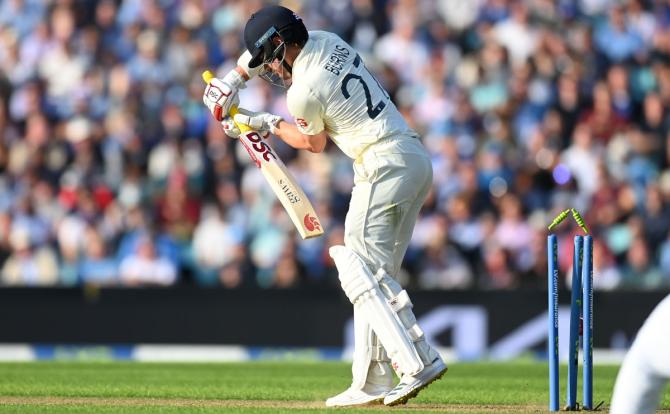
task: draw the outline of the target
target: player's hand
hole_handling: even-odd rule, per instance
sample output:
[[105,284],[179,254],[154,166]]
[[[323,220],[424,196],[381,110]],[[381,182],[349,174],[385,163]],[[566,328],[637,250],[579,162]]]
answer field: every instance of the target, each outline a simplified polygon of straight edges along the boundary
[[210,81],[205,90],[203,96],[203,101],[217,121],[221,122],[228,114],[232,106],[239,104],[238,88],[219,79],[215,78]]
[[222,79],[214,78],[210,80],[203,94],[203,101],[217,121],[221,122],[229,113],[231,107],[239,105],[239,101],[238,90],[245,88],[245,82],[243,77],[237,70],[233,69]]
[[220,122],[226,135],[230,137],[230,138],[238,139],[241,132],[239,128],[236,124],[231,116],[227,116]]
[[244,113],[240,112],[234,116],[234,121],[239,124],[247,125],[257,131],[271,131],[274,135],[276,126],[283,119],[279,116],[265,112],[250,112]]
[[[227,116],[222,120],[221,124],[225,133],[230,137],[235,139],[239,138],[241,132],[238,126],[234,120],[231,116]],[[260,134],[262,138],[267,139],[270,133],[268,130],[262,130],[260,129],[255,131]],[[242,108],[238,108],[239,113],[245,115],[252,115],[255,113]]]

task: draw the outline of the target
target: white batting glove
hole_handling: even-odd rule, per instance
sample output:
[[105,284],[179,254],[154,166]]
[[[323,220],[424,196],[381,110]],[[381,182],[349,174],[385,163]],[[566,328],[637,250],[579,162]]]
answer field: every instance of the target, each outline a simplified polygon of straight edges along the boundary
[[[221,123],[224,131],[228,136],[235,139],[239,138],[241,132],[237,124],[231,116],[226,116]],[[267,139],[270,133],[268,130],[257,129],[259,130],[255,130],[260,134],[262,138]],[[255,114],[255,113],[242,108],[238,108],[239,114],[245,115],[249,116]]]
[[276,125],[282,120],[282,117],[265,112],[250,112],[246,114],[240,112],[234,116],[234,121],[239,124],[247,125],[253,129],[259,131],[269,131],[274,134],[275,134]]
[[239,104],[239,98],[238,93],[239,89],[245,87],[244,79],[236,70],[232,70],[222,79],[215,78],[211,80],[205,89],[203,96],[203,102],[208,108],[216,120],[220,122],[228,115],[231,107]]
[[238,139],[241,132],[231,116],[227,116],[220,122],[226,135],[231,138]]

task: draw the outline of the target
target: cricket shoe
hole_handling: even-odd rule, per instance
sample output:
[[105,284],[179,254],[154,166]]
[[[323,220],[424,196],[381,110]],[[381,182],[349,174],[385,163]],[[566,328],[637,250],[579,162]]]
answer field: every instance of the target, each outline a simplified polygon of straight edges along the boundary
[[384,401],[384,405],[391,406],[404,404],[410,399],[416,396],[423,389],[436,380],[442,377],[448,368],[439,356],[433,360],[431,364],[413,376],[406,374],[402,376],[398,385],[385,396]]
[[363,389],[355,388],[351,387],[343,392],[326,400],[326,407],[342,407],[366,405],[382,404],[386,395],[391,391],[392,386],[385,386],[366,384]]

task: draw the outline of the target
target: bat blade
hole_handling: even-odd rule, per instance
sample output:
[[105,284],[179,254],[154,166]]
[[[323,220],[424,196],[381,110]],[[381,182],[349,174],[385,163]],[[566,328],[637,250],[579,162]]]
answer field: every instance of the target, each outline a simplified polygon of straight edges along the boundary
[[320,236],[325,232],[311,203],[288,169],[269,144],[255,131],[251,130],[241,134],[239,140],[262,173],[294,224],[300,235],[304,239]]
[[[244,146],[248,153],[267,181],[292,221],[302,239],[306,239],[322,235],[324,231],[320,221],[311,203],[288,169],[270,145],[257,132],[245,125],[238,125],[241,131],[239,138],[240,143]],[[202,75],[203,80],[207,83],[213,78],[213,74],[206,70]],[[232,116],[237,113],[238,107],[233,107],[230,112]]]

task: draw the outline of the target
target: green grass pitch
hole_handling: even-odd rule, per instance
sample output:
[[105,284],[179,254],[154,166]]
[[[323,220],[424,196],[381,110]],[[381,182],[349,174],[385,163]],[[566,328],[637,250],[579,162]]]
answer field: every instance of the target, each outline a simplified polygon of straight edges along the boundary
[[[200,364],[113,362],[36,362],[32,363],[0,363],[0,413],[38,413],[42,414],[79,413],[303,413],[327,412],[369,413],[374,411],[432,413],[505,413],[547,412],[547,364],[538,362],[491,363],[467,363],[452,364],[444,378],[433,384],[405,406],[393,407],[376,406],[353,409],[326,409],[322,401],[344,389],[350,384],[350,366],[344,363],[298,362],[265,362]],[[617,366],[595,366],[594,382],[594,404],[605,400],[604,413],[608,407],[617,370]],[[670,412],[670,390],[666,389],[662,402],[663,412]],[[565,398],[566,368],[561,369],[561,399]]]

